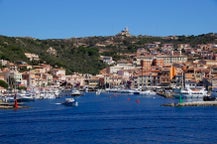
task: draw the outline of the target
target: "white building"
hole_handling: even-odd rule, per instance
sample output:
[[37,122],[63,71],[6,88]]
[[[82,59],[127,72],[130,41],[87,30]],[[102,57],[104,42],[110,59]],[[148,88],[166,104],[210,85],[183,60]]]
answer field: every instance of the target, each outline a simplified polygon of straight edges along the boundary
[[128,70],[135,69],[135,65],[134,67],[132,63],[119,63],[115,66],[110,66],[109,68],[109,72],[110,74],[114,74],[121,70]]
[[22,83],[22,74],[20,72],[16,71],[9,71],[5,73],[5,77],[7,82],[9,85],[9,86],[13,87],[17,86]]

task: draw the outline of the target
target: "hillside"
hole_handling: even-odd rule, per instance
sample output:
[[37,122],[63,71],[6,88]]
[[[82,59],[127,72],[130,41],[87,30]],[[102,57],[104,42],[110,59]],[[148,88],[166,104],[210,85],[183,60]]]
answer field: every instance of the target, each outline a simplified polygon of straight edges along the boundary
[[[51,39],[43,40],[26,37],[12,37],[0,36],[0,59],[5,59],[13,62],[24,61],[31,64],[35,64],[47,62],[53,66],[63,67],[66,68],[68,74],[75,72],[97,74],[99,70],[107,66],[100,61],[100,55],[112,56],[116,60],[127,58],[122,55],[125,53],[131,53],[135,52],[139,48],[145,48],[147,43],[159,42],[164,43],[173,43],[175,47],[181,43],[189,43],[194,48],[197,44],[216,43],[217,35],[212,33],[208,34],[204,34],[196,36],[183,36],[163,37],[141,36],[129,36],[121,35],[102,37],[103,36],[95,37],[74,38],[66,39]],[[40,58],[39,62],[36,61],[30,62],[24,54],[25,52],[38,54]]]

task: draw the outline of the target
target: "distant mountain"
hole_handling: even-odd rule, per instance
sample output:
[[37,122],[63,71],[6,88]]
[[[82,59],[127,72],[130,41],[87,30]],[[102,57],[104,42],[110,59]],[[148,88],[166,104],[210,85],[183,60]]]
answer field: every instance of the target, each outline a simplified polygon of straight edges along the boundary
[[[13,62],[24,61],[31,64],[43,63],[45,62],[51,64],[52,66],[65,67],[68,73],[76,72],[85,73],[98,74],[99,70],[107,66],[100,60],[100,55],[112,56],[115,60],[124,59],[128,58],[123,54],[128,53],[134,53],[139,48],[146,48],[147,43],[161,42],[161,44],[166,43],[172,43],[175,45],[182,43],[189,43],[193,48],[198,44],[216,43],[217,38],[217,34],[214,33],[204,34],[196,36],[172,36],[164,37],[142,36],[130,36],[127,32],[127,35],[120,33],[114,36],[108,36],[104,37],[100,36],[88,37],[81,38],[59,39],[50,39],[44,40],[36,39],[28,37],[14,37],[0,36],[0,59],[5,59]],[[36,61],[30,62],[24,53],[33,53],[39,55],[40,61],[38,62]]]

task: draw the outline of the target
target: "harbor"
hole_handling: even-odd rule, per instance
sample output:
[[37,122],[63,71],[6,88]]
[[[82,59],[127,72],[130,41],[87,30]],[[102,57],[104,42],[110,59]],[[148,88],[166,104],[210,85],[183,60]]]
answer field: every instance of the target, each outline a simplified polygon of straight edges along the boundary
[[[195,91],[195,88],[194,91],[195,95],[192,95],[192,90],[181,92],[183,91],[179,91],[178,93],[174,94],[174,92],[170,89],[150,89],[144,90],[122,89],[98,89],[95,91],[87,92],[89,91],[82,91],[78,89],[73,88],[71,89],[65,89],[61,88],[63,89],[47,89],[47,91],[42,90],[42,91],[36,90],[38,91],[24,91],[15,93],[11,93],[9,96],[6,92],[6,95],[0,97],[1,98],[0,105],[0,109],[18,109],[29,108],[28,103],[40,100],[53,100],[63,98],[65,98],[65,101],[62,101],[61,104],[72,106],[78,105],[78,100],[77,102],[76,97],[78,97],[88,95],[88,93],[93,93],[97,96],[108,94],[112,96],[115,95],[137,96],[146,97],[150,97],[154,98],[157,97],[161,97],[165,99],[165,102],[167,98],[168,99],[173,102],[169,103],[165,103],[160,105],[163,106],[177,107],[194,106],[217,106],[216,96],[216,92],[214,91],[213,91],[208,95],[207,91],[203,90]],[[185,94],[184,97],[182,93],[186,93]],[[196,95],[200,94],[200,96],[199,97]]]
[[82,96],[74,97],[79,103],[79,105],[74,107],[62,105],[61,103],[65,101],[65,97],[62,97],[54,99],[44,99],[26,102],[24,104],[29,106],[29,108],[7,109],[0,109],[0,116],[2,132],[2,135],[0,139],[1,143],[15,143],[19,144],[32,142],[33,143],[74,143],[78,144],[89,143],[103,144],[116,143],[167,143],[167,142],[179,144],[188,143],[207,143],[207,137],[210,143],[215,143],[216,141],[215,132],[217,129],[214,124],[216,120],[216,107],[185,107],[181,108],[177,107],[169,107],[161,106],[161,104],[170,103],[174,99],[168,99],[157,95],[153,96],[135,95],[123,93],[111,93],[103,92],[99,95],[97,95],[93,92],[88,92]]

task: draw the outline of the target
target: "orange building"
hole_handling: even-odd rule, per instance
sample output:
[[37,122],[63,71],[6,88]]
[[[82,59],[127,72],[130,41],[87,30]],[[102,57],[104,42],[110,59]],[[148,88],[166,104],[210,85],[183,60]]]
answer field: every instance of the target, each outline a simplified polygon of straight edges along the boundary
[[174,66],[172,65],[170,69],[170,79],[171,81],[174,77],[175,75],[176,77],[176,70]]
[[156,66],[164,66],[164,60],[162,59],[157,59],[153,60],[156,61]]

